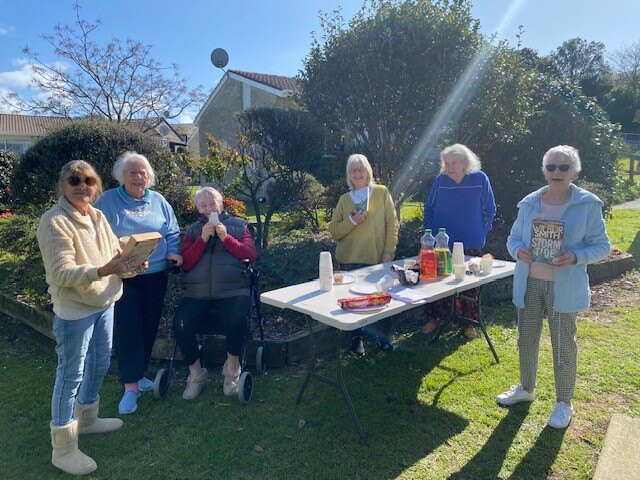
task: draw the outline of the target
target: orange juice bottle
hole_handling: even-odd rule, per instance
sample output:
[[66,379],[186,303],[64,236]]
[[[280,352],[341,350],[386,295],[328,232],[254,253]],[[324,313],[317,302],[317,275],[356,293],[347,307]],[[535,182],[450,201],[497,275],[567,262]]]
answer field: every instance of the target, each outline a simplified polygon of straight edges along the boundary
[[425,233],[421,238],[421,248],[419,254],[420,278],[423,282],[437,279],[437,263],[435,249],[435,239],[432,234],[430,229],[425,229]]

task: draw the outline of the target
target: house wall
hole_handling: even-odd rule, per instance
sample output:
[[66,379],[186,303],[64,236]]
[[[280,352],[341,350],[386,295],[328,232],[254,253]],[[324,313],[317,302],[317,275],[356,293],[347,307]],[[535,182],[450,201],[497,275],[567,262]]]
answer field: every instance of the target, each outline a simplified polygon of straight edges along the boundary
[[239,126],[234,114],[238,112],[242,111],[242,84],[235,80],[229,78],[224,84],[207,109],[203,112],[198,120],[199,134],[200,154],[205,155],[207,150],[205,133],[209,133],[217,139],[235,144],[235,139]]

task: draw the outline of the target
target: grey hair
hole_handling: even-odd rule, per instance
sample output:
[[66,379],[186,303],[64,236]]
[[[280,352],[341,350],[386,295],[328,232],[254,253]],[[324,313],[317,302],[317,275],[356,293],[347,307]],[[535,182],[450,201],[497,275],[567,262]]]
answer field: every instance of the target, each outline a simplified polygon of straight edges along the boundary
[[542,167],[542,171],[545,172],[545,166],[552,160],[559,158],[569,161],[572,170],[578,174],[581,170],[581,162],[578,150],[572,146],[566,145],[559,145],[549,149],[543,156]]
[[145,164],[148,175],[147,188],[154,186],[156,183],[156,176],[155,172],[147,158],[143,155],[132,151],[127,151],[120,156],[112,168],[112,177],[117,180],[120,185],[124,185],[124,173],[126,166],[130,160],[137,159],[142,160]]
[[368,186],[375,185],[372,168],[366,156],[362,154],[353,154],[349,156],[346,165],[346,180],[350,190],[354,190],[355,187],[351,181],[349,173],[349,167],[354,164],[358,164],[363,166],[367,170],[368,174]]
[[214,197],[215,201],[219,203],[220,208],[221,212],[224,208],[224,203],[222,194],[217,190],[212,187],[207,186],[199,189],[194,193],[194,201],[197,205],[199,199],[205,195],[210,195]]
[[473,151],[463,144],[454,144],[443,149],[440,155],[441,165],[441,172],[445,172],[445,157],[451,156],[455,156],[462,160],[464,167],[464,173],[466,174],[478,171],[481,169],[481,165],[480,158]]

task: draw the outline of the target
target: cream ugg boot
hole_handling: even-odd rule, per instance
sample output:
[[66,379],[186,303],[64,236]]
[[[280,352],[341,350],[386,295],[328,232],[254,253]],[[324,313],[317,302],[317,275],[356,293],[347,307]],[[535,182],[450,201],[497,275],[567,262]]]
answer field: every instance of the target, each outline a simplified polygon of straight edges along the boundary
[[240,365],[237,365],[237,368],[233,371],[229,368],[227,359],[224,364],[222,370],[222,374],[224,378],[223,387],[223,391],[226,396],[232,396],[237,394],[238,390],[238,382],[241,371]]
[[75,420],[68,424],[63,426],[55,426],[50,423],[52,451],[52,464],[66,473],[74,475],[84,475],[92,472],[97,469],[97,463],[90,457],[81,452],[78,447],[78,421]]
[[111,432],[117,430],[123,426],[123,421],[118,418],[98,418],[99,404],[100,399],[99,395],[95,402],[86,405],[80,404],[76,401],[74,407],[74,419],[78,420],[79,427],[78,425],[79,434],[104,433]]

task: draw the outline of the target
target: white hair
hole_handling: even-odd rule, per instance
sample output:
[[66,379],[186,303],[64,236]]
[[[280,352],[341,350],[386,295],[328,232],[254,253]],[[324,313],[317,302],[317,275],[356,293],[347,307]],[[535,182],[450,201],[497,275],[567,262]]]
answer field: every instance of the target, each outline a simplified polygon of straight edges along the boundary
[[440,155],[441,165],[441,172],[445,172],[445,157],[454,156],[459,158],[464,163],[464,173],[466,174],[478,171],[481,169],[481,165],[480,158],[473,151],[463,144],[454,144],[443,149]]
[[354,190],[354,186],[350,178],[349,171],[350,166],[354,164],[360,165],[366,169],[368,173],[368,181],[367,186],[374,185],[373,173],[372,168],[366,156],[362,154],[353,154],[349,156],[346,165],[346,180],[350,190]]
[[156,177],[155,172],[147,158],[143,155],[132,151],[127,151],[121,155],[113,166],[112,173],[113,178],[117,180],[120,185],[124,185],[124,172],[128,162],[134,159],[142,160],[148,173],[147,188],[154,186],[156,182]]
[[211,195],[214,199],[219,205],[221,212],[224,208],[224,203],[222,194],[217,190],[211,187],[207,186],[199,189],[194,193],[194,201],[197,207],[199,199],[206,195]]
[[551,148],[544,154],[542,164],[542,171],[545,172],[545,167],[551,160],[560,159],[568,161],[573,171],[577,173],[581,172],[581,162],[578,150],[572,146],[566,145],[560,145]]

